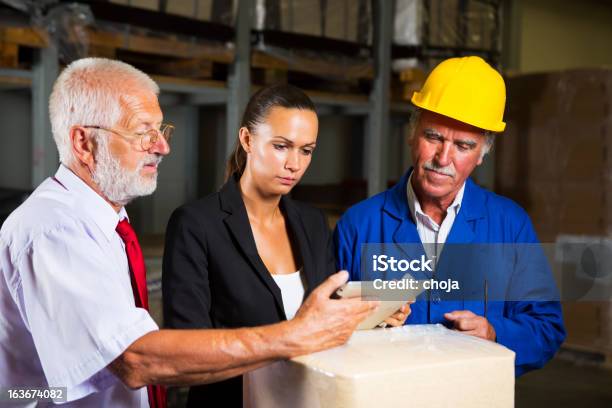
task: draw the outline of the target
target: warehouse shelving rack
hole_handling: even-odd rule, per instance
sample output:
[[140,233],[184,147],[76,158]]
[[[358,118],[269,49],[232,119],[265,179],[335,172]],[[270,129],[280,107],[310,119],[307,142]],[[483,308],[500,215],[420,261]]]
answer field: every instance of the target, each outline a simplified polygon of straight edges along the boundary
[[[225,105],[227,110],[227,136],[220,142],[227,155],[233,145],[241,113],[253,88],[251,83],[252,26],[253,0],[241,0],[238,5],[235,28],[221,28],[203,23],[209,30],[204,34],[225,41],[233,39],[234,49],[226,53],[212,52],[207,57],[229,64],[228,82],[187,80],[179,78],[155,76],[162,90],[161,101],[166,104],[211,105]],[[5,27],[1,38],[4,42],[32,48],[34,56],[31,70],[0,68],[0,83],[4,86],[30,88],[32,93],[32,188],[55,170],[57,161],[48,118],[48,98],[54,81],[60,70],[58,51],[45,33],[34,28],[17,28]],[[364,149],[369,156],[366,174],[372,192],[381,190],[383,186],[382,165],[383,135],[388,127],[389,105],[390,47],[391,35],[390,30],[382,30],[375,48],[381,50],[376,56],[372,92],[368,95],[329,93],[318,91],[309,92],[322,112],[344,112],[368,117],[368,146]],[[156,46],[158,51],[168,46],[161,40],[155,43],[133,35],[96,31],[90,33],[91,44],[103,47],[116,47],[131,50],[146,50]],[[105,3],[89,2],[96,18],[112,18],[121,24],[129,21],[128,7]],[[380,26],[388,28],[392,25],[392,11],[390,2],[378,1]],[[152,24],[159,29],[164,29],[168,23],[167,17],[158,21],[155,11],[138,10],[138,19]],[[191,25],[180,24],[180,33],[192,35],[197,29],[196,22]],[[404,111],[407,107],[402,104],[396,104],[397,111]],[[188,52],[206,53],[206,49],[196,50],[192,48]],[[180,53],[180,48],[168,48],[174,54]],[[220,171],[216,176],[217,185],[221,180],[222,175]],[[222,157],[217,168],[222,168]]]
[[[125,25],[136,20],[154,30],[171,31],[184,36],[216,40],[205,45],[196,42],[172,46],[170,39],[158,38],[152,39],[135,32],[107,32],[97,29],[90,32],[91,49],[99,55],[113,55],[114,48],[137,52],[157,52],[179,57],[195,56],[228,65],[227,81],[185,79],[168,76],[153,76],[159,82],[162,93],[160,97],[162,104],[198,106],[226,106],[226,134],[218,143],[221,154],[214,168],[222,169],[224,160],[233,146],[241,114],[251,93],[256,87],[252,85],[251,72],[253,67],[283,67],[282,62],[263,54],[254,47],[260,37],[275,34],[270,32],[257,32],[253,30],[254,0],[239,0],[237,8],[234,28],[207,22],[194,21],[180,16],[170,16],[148,10],[132,10],[128,7],[97,1],[82,1],[90,6],[95,18]],[[444,55],[476,50],[438,49],[427,45],[418,47],[400,47],[392,45],[393,1],[374,0],[372,4],[373,24],[373,42],[370,49],[372,68],[366,75],[372,83],[369,93],[354,94],[308,90],[321,114],[336,113],[365,117],[363,176],[367,182],[367,194],[371,195],[386,189],[387,173],[385,158],[388,150],[388,135],[392,120],[407,121],[408,102],[390,101],[391,59],[397,56],[414,56],[420,58],[436,53]],[[60,70],[58,50],[45,34],[34,28],[3,28],[0,41],[33,48],[34,57],[31,70],[0,68],[0,82],[3,86],[30,88],[32,93],[32,188],[54,171],[57,161],[47,113],[47,103],[52,85]],[[289,41],[297,42],[299,35],[275,33]],[[215,185],[219,185],[224,175],[219,169],[215,175]],[[198,134],[189,137],[194,146],[193,152],[197,152]],[[197,183],[194,179],[191,191],[196,195]],[[359,50],[363,45],[354,45],[355,50]],[[349,44],[339,44],[350,50]],[[327,45],[335,41],[327,40]]]

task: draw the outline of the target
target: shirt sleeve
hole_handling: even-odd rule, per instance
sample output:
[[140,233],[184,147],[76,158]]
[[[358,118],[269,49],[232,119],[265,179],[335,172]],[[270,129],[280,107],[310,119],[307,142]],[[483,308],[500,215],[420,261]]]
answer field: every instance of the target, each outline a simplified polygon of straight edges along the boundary
[[106,369],[107,365],[120,355],[138,338],[158,328],[146,310],[135,307],[129,284],[129,276],[114,262],[112,254],[107,253],[111,248],[108,243],[98,243],[90,236],[84,226],[74,222],[35,237],[30,244],[19,256],[16,263],[20,279],[15,291],[16,301],[26,325],[31,333],[41,364],[49,386],[67,387],[68,400],[77,399],[104,388],[118,380]]

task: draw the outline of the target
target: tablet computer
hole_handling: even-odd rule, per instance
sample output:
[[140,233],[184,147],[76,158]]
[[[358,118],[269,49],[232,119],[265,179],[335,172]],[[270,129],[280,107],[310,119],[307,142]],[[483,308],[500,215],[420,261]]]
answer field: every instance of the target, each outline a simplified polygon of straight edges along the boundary
[[[358,325],[356,329],[361,330],[373,329],[381,324],[387,318],[396,312],[406,303],[410,301],[414,301],[419,294],[423,291],[422,285],[418,285],[417,289],[412,288],[402,289],[377,289],[374,285],[373,281],[351,281],[344,285],[336,291],[336,295],[341,298],[365,297],[364,298],[374,297],[380,300],[380,304],[378,308]],[[405,279],[410,279],[410,277],[405,277]]]

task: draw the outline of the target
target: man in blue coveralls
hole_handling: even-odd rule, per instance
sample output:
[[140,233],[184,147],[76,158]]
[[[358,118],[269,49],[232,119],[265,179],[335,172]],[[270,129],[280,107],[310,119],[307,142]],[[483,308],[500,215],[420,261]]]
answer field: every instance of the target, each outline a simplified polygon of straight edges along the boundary
[[[365,272],[361,270],[361,254],[363,243],[422,243],[439,248],[445,244],[484,244],[539,245],[533,226],[526,212],[512,201],[479,187],[468,177],[492,146],[495,134],[504,131],[505,85],[500,74],[480,58],[472,57],[446,59],[432,71],[420,92],[415,92],[411,102],[418,108],[412,117],[409,140],[412,151],[413,168],[409,169],[395,186],[350,208],[338,222],[334,235],[338,256],[338,269],[348,269],[352,280],[368,280]],[[488,312],[485,299],[484,311],[473,302],[443,301],[429,292],[418,297],[406,324],[441,323],[456,330],[501,344],[516,352],[516,376],[541,367],[555,354],[566,335],[558,298],[508,299],[491,303]],[[539,267],[539,279],[533,283],[533,273],[527,268],[516,268],[509,273],[508,285],[523,285],[522,291],[535,292],[544,287],[544,292],[557,292],[549,269]]]

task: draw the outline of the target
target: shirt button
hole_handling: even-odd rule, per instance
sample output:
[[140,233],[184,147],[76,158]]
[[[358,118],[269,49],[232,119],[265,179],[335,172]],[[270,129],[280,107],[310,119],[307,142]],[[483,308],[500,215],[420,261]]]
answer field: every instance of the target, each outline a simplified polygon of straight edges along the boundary
[[431,301],[436,304],[439,303],[440,303],[441,299],[440,295],[436,292],[434,292],[431,297]]

